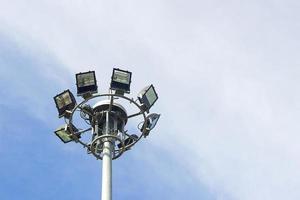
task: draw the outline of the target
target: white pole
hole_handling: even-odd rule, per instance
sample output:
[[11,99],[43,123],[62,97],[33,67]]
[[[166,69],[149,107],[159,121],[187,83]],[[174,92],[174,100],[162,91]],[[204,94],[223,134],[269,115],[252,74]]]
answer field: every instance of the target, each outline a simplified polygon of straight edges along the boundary
[[[103,150],[102,169],[102,200],[112,200],[112,145],[110,141],[105,141],[104,143]],[[106,112],[106,130],[105,134],[109,134],[109,112]]]

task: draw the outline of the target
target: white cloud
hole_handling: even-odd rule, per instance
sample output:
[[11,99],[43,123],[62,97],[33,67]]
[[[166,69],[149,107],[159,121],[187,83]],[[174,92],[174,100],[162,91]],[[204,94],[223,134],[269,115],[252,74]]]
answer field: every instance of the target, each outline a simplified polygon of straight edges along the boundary
[[[156,145],[164,146],[179,163],[185,162],[184,167],[194,172],[195,176],[219,195],[219,199],[299,199],[300,174],[297,170],[300,166],[298,155],[300,151],[299,144],[299,127],[298,123],[300,95],[297,91],[300,73],[298,52],[299,46],[299,16],[298,11],[299,3],[295,1],[274,1],[269,3],[256,1],[240,3],[236,1],[227,2],[213,1],[208,2],[188,1],[153,1],[149,2],[133,1],[108,2],[102,1],[63,1],[57,3],[37,1],[14,1],[3,3],[0,18],[2,29],[14,35],[23,43],[30,39],[30,43],[45,48],[64,65],[72,73],[95,67],[102,83],[108,83],[112,67],[123,66],[134,72],[133,92],[138,92],[139,87],[151,82],[158,86],[160,97],[156,110],[163,112],[159,127],[155,130],[157,139],[150,140]],[[100,84],[103,91],[108,86]]]

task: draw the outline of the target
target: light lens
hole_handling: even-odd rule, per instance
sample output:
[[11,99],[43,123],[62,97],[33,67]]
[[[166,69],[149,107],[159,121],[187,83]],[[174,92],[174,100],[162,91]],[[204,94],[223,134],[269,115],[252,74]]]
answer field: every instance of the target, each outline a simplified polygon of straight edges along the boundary
[[98,88],[96,79],[95,72],[93,71],[88,71],[90,72],[85,72],[76,74],[77,93],[78,96],[83,96],[88,93],[97,93]]
[[148,115],[145,122],[144,123],[141,129],[139,129],[143,132],[144,136],[148,136],[150,132],[156,125],[160,117],[160,114],[153,113],[149,115]]
[[118,93],[121,94],[125,92],[128,93],[130,92],[130,88],[131,80],[132,73],[128,71],[123,70],[115,68],[113,69],[113,73],[112,75],[110,89],[114,90]]
[[[131,144],[137,140],[138,138],[138,136],[134,134],[131,135],[131,136],[124,140],[124,145],[126,146]],[[120,142],[117,146],[119,147],[117,148],[121,148],[122,146],[122,145]]]
[[71,134],[70,127],[67,126],[69,125],[64,125],[60,127],[55,131],[56,136],[60,138],[62,142],[66,143],[70,142],[74,140],[73,138],[78,138],[76,139],[80,138],[80,134],[76,134],[77,131],[78,133],[78,129],[73,125],[72,124],[72,129],[75,135],[73,136],[76,136],[72,138]]
[[77,76],[78,82],[78,87],[82,87],[87,86],[95,85],[95,83],[94,74],[92,73],[87,73],[85,74],[80,74]]
[[146,87],[139,93],[138,98],[141,104],[143,104],[147,111],[148,110],[154,105],[154,103],[157,101],[158,97],[158,96],[153,85],[151,85]]
[[125,84],[129,84],[130,82],[130,74],[122,71],[115,71],[114,75],[113,76],[113,81]]
[[72,103],[72,100],[70,96],[69,92],[68,92],[61,94],[62,95],[56,97],[55,99],[58,107],[60,109]]
[[65,143],[67,143],[73,140],[71,138],[67,131],[63,128],[63,129],[58,130],[54,133]]
[[154,104],[157,99],[157,96],[154,90],[154,87],[150,87],[148,91],[146,93],[146,95],[145,93],[147,100],[148,98],[148,102],[150,106],[150,107]]
[[59,117],[61,117],[65,115],[67,110],[71,111],[76,105],[76,101],[72,93],[68,90],[67,90],[63,92],[54,97],[54,99],[59,115]]
[[150,122],[148,128],[151,130],[155,127],[160,117],[160,114],[153,113],[151,114],[147,117]]

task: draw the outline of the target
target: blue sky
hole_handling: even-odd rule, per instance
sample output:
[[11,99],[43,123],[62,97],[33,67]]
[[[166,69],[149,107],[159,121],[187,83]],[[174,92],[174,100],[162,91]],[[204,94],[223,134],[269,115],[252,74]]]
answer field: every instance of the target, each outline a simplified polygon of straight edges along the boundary
[[299,131],[300,97],[298,90],[300,70],[299,13],[300,4],[296,1],[210,1],[103,1],[62,0],[57,2],[32,0],[24,1],[13,0],[1,2],[0,23],[0,96],[0,196],[1,200],[28,199],[100,199],[101,162],[86,154],[85,150],[75,144],[64,145],[53,135],[53,130],[64,122],[58,117],[52,97],[68,87],[75,92],[75,73],[90,70],[96,70],[100,92],[107,91],[112,68],[119,67],[133,72],[132,97],[144,86],[153,83],[157,88],[160,98],[153,111],[163,113],[158,125],[148,139],[143,140],[121,158],[113,162],[113,199],[178,199],[233,200],[300,199]]
[[[41,73],[40,66],[47,66],[59,71],[59,63],[45,57],[43,52],[36,52],[32,54],[25,51],[8,36],[2,35],[1,40],[1,66],[5,66],[5,73],[1,75],[1,84],[5,86],[6,82],[12,82],[1,91],[1,96],[6,96],[5,100],[1,100],[1,146],[0,150],[1,156],[1,188],[0,193],[2,199],[99,199],[101,183],[101,162],[86,154],[85,150],[75,144],[67,144],[71,147],[66,147],[54,136],[53,131],[62,121],[57,119],[57,113],[52,97],[62,88],[55,82],[50,84],[48,79]],[[145,147],[144,153],[148,153],[158,165],[145,162],[138,159],[130,152],[119,160],[114,161],[114,199],[147,199],[172,197],[174,199],[179,199],[185,197],[185,192],[199,183],[192,177],[188,177],[189,172],[176,166],[176,162],[162,149],[151,149],[151,145],[139,144],[140,148]],[[170,183],[158,166],[168,167],[172,166],[167,176],[181,177],[181,182],[186,185],[182,188]],[[212,199],[211,193],[206,192],[203,185],[202,192],[200,187],[190,195],[199,195]],[[42,102],[36,104],[37,98]],[[61,74],[67,74],[62,69]],[[174,190],[180,192],[174,194]],[[140,149],[136,148],[137,154]]]

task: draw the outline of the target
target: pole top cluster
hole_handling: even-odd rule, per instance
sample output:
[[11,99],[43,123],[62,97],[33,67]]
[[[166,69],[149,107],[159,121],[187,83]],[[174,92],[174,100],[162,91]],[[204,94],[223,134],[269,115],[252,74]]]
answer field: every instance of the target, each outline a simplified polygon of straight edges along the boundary
[[[80,72],[76,74],[76,78],[77,96],[82,98],[78,104],[75,97],[69,89],[65,90],[54,97],[54,101],[57,109],[59,118],[64,118],[65,124],[59,127],[55,132],[62,142],[66,143],[73,142],[78,143],[87,149],[88,153],[93,155],[98,159],[102,159],[103,155],[104,142],[109,141],[113,147],[113,159],[120,157],[122,153],[128,150],[142,138],[142,136],[146,137],[155,126],[161,114],[150,113],[150,110],[158,99],[157,92],[152,84],[142,89],[135,98],[126,97],[130,92],[130,88],[132,76],[131,72],[114,67],[111,79],[109,93],[98,93],[98,88],[95,71]],[[138,123],[135,131],[133,123]],[[126,126],[129,127],[127,131]]]

